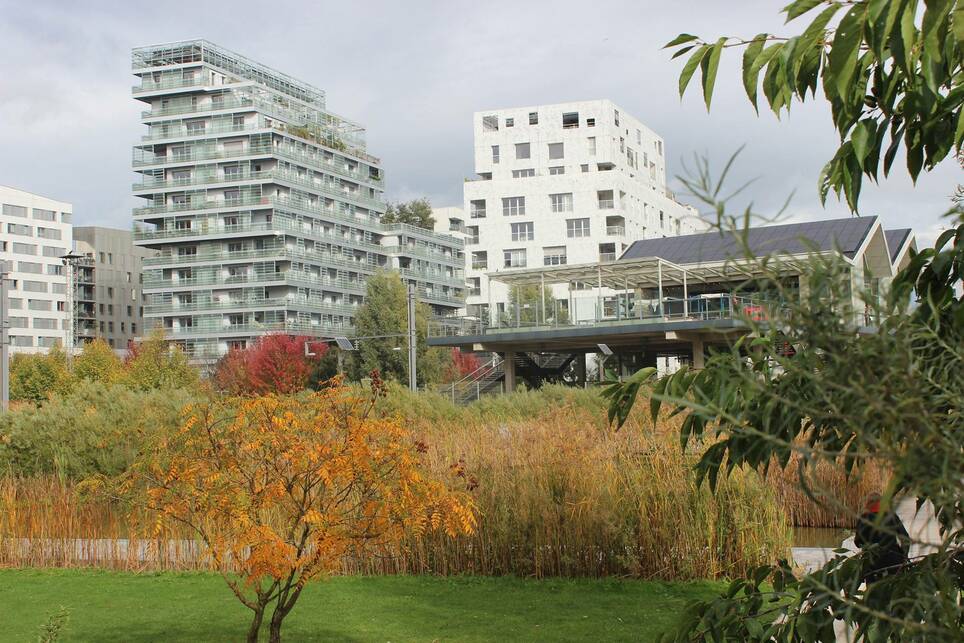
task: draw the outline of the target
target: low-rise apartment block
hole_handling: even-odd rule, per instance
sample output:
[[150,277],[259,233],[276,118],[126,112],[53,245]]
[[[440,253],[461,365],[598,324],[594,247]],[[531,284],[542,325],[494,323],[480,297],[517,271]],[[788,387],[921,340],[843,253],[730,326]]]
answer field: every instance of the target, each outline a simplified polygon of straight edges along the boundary
[[126,349],[131,341],[141,336],[144,330],[143,322],[145,298],[142,288],[142,267],[144,259],[153,255],[151,251],[133,244],[132,231],[94,226],[74,227],[75,252],[85,256],[75,262],[75,287],[76,345],[102,337],[113,349]]
[[0,186],[0,258],[9,274],[9,339],[12,352],[45,352],[55,345],[65,345],[71,326],[67,309],[67,276],[61,257],[67,254],[72,246],[72,208],[71,204],[12,188]]

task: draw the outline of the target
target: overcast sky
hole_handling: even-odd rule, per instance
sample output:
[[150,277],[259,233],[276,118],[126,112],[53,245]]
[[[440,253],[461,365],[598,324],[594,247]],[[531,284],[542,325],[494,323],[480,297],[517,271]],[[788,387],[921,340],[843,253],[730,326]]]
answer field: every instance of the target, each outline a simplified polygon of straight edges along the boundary
[[[143,105],[131,97],[130,49],[135,46],[202,37],[325,89],[329,109],[366,126],[369,150],[383,160],[390,200],[428,196],[434,205],[461,205],[463,178],[472,176],[472,112],[488,109],[608,97],[660,134],[666,141],[668,176],[676,176],[693,153],[707,154],[718,167],[739,145],[746,145],[732,183],[759,177],[750,194],[761,212],[776,208],[795,190],[789,213],[795,220],[849,216],[847,208],[833,199],[822,209],[815,190],[819,170],[834,151],[836,138],[822,104],[802,106],[780,122],[769,112],[756,116],[742,92],[736,53],[724,57],[711,114],[706,112],[698,91],[679,99],[676,87],[680,66],[661,46],[681,31],[712,37],[782,30],[779,9],[787,0],[723,2],[719,0],[605,2],[529,1],[350,2],[265,0],[132,2],[0,0],[0,183],[74,203],[75,223],[126,227],[130,226],[131,145],[146,129],[137,118]],[[900,171],[877,187],[866,183],[860,212],[881,216],[888,227],[914,227],[921,241],[933,240],[962,171],[950,160],[914,185]]]

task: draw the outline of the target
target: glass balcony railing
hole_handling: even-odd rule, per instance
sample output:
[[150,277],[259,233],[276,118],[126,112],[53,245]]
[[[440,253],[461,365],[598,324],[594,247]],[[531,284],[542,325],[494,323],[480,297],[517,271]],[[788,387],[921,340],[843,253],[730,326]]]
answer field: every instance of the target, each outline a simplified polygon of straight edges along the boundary
[[135,191],[177,189],[182,189],[195,186],[220,183],[232,184],[244,181],[276,181],[305,187],[312,191],[346,202],[354,203],[382,213],[387,205],[381,200],[363,195],[358,190],[348,190],[334,181],[314,181],[305,176],[296,173],[277,170],[257,172],[233,172],[218,174],[194,172],[191,177],[175,179],[152,179],[148,177],[132,186]]
[[199,161],[251,157],[270,157],[275,156],[296,161],[309,167],[345,177],[360,183],[381,187],[385,181],[380,177],[372,177],[370,173],[359,168],[352,169],[345,164],[340,164],[331,159],[326,159],[324,154],[312,154],[303,152],[285,145],[256,144],[243,146],[238,149],[222,149],[198,146],[192,149],[164,155],[157,155],[147,150],[135,147],[132,162],[134,169],[173,164],[195,163]]
[[626,236],[626,230],[624,226],[607,226],[607,236]]
[[599,209],[614,209],[615,204],[613,199],[599,199],[598,204]]
[[258,271],[239,275],[205,274],[183,278],[175,276],[163,277],[152,277],[145,274],[143,286],[145,290],[175,290],[200,286],[217,286],[222,287],[241,286],[249,284],[283,284],[306,285],[320,289],[335,289],[362,294],[366,291],[364,280],[357,279],[331,278],[308,272],[295,270],[264,272]]
[[[184,78],[164,78],[156,82],[152,80],[147,76],[142,77],[142,84],[132,86],[132,94],[137,94],[169,89],[206,86],[211,84],[211,80],[208,74],[200,74],[196,76]],[[218,85],[219,88],[230,87],[231,84]]]
[[204,264],[218,264],[235,261],[263,260],[268,259],[284,261],[296,260],[307,261],[337,268],[345,268],[357,271],[373,272],[381,267],[373,258],[357,258],[346,254],[309,251],[297,248],[276,247],[264,249],[233,252],[198,253],[181,255],[173,254],[151,257],[144,260],[144,266],[172,265],[176,266]]
[[169,301],[145,305],[145,315],[161,315],[165,314],[174,315],[202,311],[235,310],[259,310],[273,308],[279,308],[304,310],[346,315],[354,315],[358,307],[354,305],[329,302],[318,299],[302,299],[282,297],[274,298],[199,299],[195,297],[192,301],[188,302]]

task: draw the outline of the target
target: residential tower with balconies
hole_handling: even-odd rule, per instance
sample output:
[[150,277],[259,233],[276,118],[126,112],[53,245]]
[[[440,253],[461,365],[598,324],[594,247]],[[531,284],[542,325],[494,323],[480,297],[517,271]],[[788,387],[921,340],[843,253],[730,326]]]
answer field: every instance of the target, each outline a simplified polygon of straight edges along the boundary
[[363,127],[328,111],[324,91],[204,40],[194,40],[139,48],[133,50],[134,97],[148,105],[141,117],[148,131],[134,147],[133,168],[140,176],[132,191],[146,202],[134,210],[135,243],[157,251],[143,262],[146,330],[158,327],[197,359],[214,358],[269,331],[314,336],[350,335],[356,309],[364,300],[366,277],[381,269],[397,270],[406,281],[417,285],[419,297],[441,315],[463,306],[465,286],[463,240],[412,226],[382,224],[384,179],[379,159],[367,153]]

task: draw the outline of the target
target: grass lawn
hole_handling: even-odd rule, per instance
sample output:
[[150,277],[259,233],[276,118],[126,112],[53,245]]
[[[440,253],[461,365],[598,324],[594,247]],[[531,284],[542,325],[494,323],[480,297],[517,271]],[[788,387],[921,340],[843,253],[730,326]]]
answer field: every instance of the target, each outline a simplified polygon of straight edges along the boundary
[[[286,641],[619,641],[648,641],[673,623],[677,613],[690,598],[711,596],[719,586],[709,583],[672,583],[606,580],[535,580],[477,577],[342,577],[309,585],[285,623],[283,634]],[[62,605],[70,609],[70,619],[60,641],[243,641],[251,613],[239,603],[218,575],[194,573],[160,573],[140,574],[84,570],[29,570],[0,569],[0,641],[35,642],[41,624]]]

